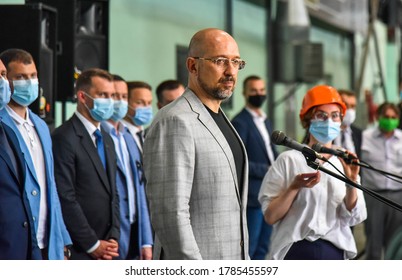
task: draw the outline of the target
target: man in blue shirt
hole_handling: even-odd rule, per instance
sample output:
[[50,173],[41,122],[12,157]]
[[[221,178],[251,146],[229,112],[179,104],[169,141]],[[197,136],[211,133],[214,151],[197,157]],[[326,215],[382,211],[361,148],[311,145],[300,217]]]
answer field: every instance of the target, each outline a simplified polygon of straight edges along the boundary
[[114,142],[117,156],[117,172],[116,185],[119,196],[120,210],[120,229],[119,250],[119,259],[143,259],[148,260],[152,259],[152,234],[143,180],[140,151],[133,137],[125,126],[120,120],[126,115],[128,108],[128,89],[127,84],[124,79],[117,75],[114,75],[115,96],[114,101],[114,112],[111,119],[102,123],[102,128],[110,134]]

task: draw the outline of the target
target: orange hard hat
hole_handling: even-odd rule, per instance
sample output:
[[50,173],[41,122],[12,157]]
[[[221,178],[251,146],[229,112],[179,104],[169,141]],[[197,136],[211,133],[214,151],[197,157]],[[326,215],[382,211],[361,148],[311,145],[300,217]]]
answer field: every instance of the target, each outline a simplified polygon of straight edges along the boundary
[[312,108],[316,106],[333,103],[338,104],[341,108],[341,115],[345,115],[346,110],[346,106],[342,100],[341,97],[336,89],[330,86],[326,85],[318,85],[308,90],[306,94],[303,99],[302,105],[299,116],[302,121],[307,112]]

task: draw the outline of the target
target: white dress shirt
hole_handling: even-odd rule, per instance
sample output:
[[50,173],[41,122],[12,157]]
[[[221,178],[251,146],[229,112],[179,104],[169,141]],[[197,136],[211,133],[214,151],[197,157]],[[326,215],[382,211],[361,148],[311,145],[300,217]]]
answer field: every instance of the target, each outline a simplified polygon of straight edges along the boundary
[[142,148],[142,144],[140,143],[145,139],[140,140],[139,136],[137,133],[141,131],[143,131],[143,127],[139,128],[131,123],[123,119],[120,121],[124,124],[133,136],[136,143],[141,153],[143,152]]
[[254,122],[264,141],[265,145],[268,155],[269,161],[270,159],[271,164],[273,163],[275,159],[274,154],[272,150],[270,138],[268,131],[265,124],[266,118],[267,118],[265,113],[261,111],[261,116],[259,115],[254,111],[247,107],[244,108],[251,114],[253,118],[253,122]]
[[[364,130],[362,136],[361,159],[362,161],[366,162],[375,168],[394,174],[401,176],[402,174],[402,131],[398,129],[395,129],[393,136],[387,139],[382,134],[378,127],[374,127]],[[371,171],[366,168],[362,168],[361,171],[363,183],[364,186],[373,190],[402,190],[402,187],[400,183],[390,179],[377,172]]]
[[96,147],[96,138],[95,134],[94,134],[96,130],[101,130],[100,125],[100,124],[97,126],[94,125],[80,113],[77,111],[75,111],[76,116],[78,117],[83,124],[90,136],[95,147]]
[[26,109],[26,120],[20,116],[13,110],[8,106],[6,106],[6,109],[9,115],[10,115],[22,136],[27,147],[28,147],[40,188],[40,196],[39,217],[32,217],[34,218],[38,218],[38,229],[36,234],[38,245],[40,249],[47,247],[47,193],[46,172],[45,161],[43,153],[42,144],[34,126],[33,122],[29,119],[29,111],[30,110]]
[[[302,188],[297,195],[286,215],[280,220],[274,224],[271,238],[269,259],[283,259],[294,242],[302,240],[314,241],[318,239],[327,240],[345,252],[344,259],[350,259],[356,256],[357,250],[354,238],[350,227],[362,222],[366,219],[367,213],[364,197],[361,190],[357,190],[358,197],[356,206],[349,212],[344,203],[344,198],[346,194],[346,188],[345,183],[321,171],[321,177],[320,182],[312,188]],[[259,195],[259,199],[264,213],[271,201],[282,193],[292,182],[295,176],[301,173],[310,173],[316,171],[307,165],[303,154],[295,150],[282,152],[273,164],[264,178]],[[333,156],[328,160],[343,172],[343,168],[338,158]],[[323,167],[333,172],[338,173],[329,163],[324,163]]]

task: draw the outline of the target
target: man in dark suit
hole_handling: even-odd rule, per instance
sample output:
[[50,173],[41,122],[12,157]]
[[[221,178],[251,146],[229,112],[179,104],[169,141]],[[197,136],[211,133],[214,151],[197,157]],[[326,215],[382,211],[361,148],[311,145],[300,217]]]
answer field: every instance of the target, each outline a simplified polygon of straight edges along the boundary
[[29,205],[23,186],[24,171],[21,166],[22,162],[21,156],[21,152],[15,144],[18,140],[11,129],[4,125],[0,119],[0,169],[3,173],[0,177],[0,223],[3,230],[0,230],[0,260],[9,260],[42,259],[41,252],[37,244],[36,238],[33,229],[32,216]]
[[77,110],[71,118],[53,132],[53,146],[55,161],[55,173],[64,219],[73,241],[72,254],[71,259],[112,259],[118,256],[119,225],[119,202],[116,187],[116,157],[114,145],[110,136],[100,128],[100,122],[109,119],[113,113],[113,99],[115,90],[112,76],[106,71],[99,69],[90,69],[83,72],[76,81]]
[[259,76],[248,76],[243,83],[243,92],[246,102],[246,106],[238,115],[233,118],[232,123],[240,136],[246,148],[249,162],[249,181],[247,211],[247,220],[249,233],[250,255],[250,259],[265,259],[269,246],[269,240],[273,228],[265,222],[259,201],[258,196],[262,181],[270,166],[278,155],[274,145],[270,142],[270,136],[272,131],[270,123],[267,118],[261,107],[266,98],[265,82]]
[[[67,247],[72,243],[64,223],[54,178],[52,146],[49,129],[45,122],[27,107],[38,97],[39,85],[37,68],[31,54],[21,49],[7,49],[0,54],[0,58],[6,68],[6,75],[9,82],[3,89],[10,89],[13,94],[7,93],[7,104],[0,112],[0,117],[4,127],[10,128],[18,140],[13,142],[23,156],[22,169],[23,175],[23,196],[28,200],[30,211],[30,222],[34,225],[32,229],[36,237],[37,246],[41,249],[43,258],[52,260],[69,258],[69,251]],[[6,80],[2,79],[2,83]]]
[[334,144],[338,146],[342,147],[351,152],[356,154],[360,158],[361,154],[362,130],[354,125],[352,124],[355,120],[356,116],[356,108],[357,100],[356,95],[354,92],[347,90],[342,90],[338,90],[341,97],[347,108],[345,115],[343,118],[341,128],[342,130],[340,135],[334,140]]
[[[2,230],[0,230],[0,260],[42,259],[41,253],[36,241],[35,232],[28,200],[24,191],[24,169],[22,168],[23,160],[21,150],[17,144],[18,140],[13,130],[4,124],[0,117],[0,168],[1,172],[0,181],[0,223]],[[0,110],[3,110],[10,100],[11,91],[7,79],[5,66],[0,59]]]

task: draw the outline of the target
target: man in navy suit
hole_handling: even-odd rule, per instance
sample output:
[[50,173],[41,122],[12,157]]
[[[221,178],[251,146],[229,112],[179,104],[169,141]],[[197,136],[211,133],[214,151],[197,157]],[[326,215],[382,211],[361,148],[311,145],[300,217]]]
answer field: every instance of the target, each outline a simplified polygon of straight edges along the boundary
[[117,158],[117,171],[116,184],[119,197],[120,213],[120,237],[119,241],[118,258],[124,260],[137,259],[152,260],[152,232],[144,186],[141,162],[141,153],[133,137],[121,120],[126,114],[128,110],[128,87],[126,81],[118,75],[114,75],[115,96],[114,101],[114,112],[111,118],[106,122],[102,122],[102,129],[109,133],[114,142]]
[[266,98],[265,82],[259,76],[248,76],[243,83],[243,94],[245,98],[246,104],[245,108],[237,115],[233,118],[232,123],[245,145],[249,162],[249,182],[247,212],[247,220],[249,235],[249,253],[251,259],[264,259],[268,251],[270,238],[272,227],[265,222],[259,201],[258,196],[262,181],[270,166],[278,155],[274,145],[271,143],[270,136],[272,131],[270,123],[267,118],[261,107]]
[[118,242],[120,235],[120,225],[119,202],[116,186],[116,155],[113,141],[108,133],[101,129],[100,122],[109,119],[113,112],[113,102],[114,92],[113,77],[105,70],[95,68],[82,71],[76,82],[77,109],[72,117],[55,130],[53,134],[53,147],[55,162],[55,176],[65,221],[73,242],[71,259],[76,260],[102,259],[109,260],[118,257]]
[[67,246],[71,245],[71,239],[64,223],[59,199],[54,179],[52,145],[49,129],[45,122],[28,108],[39,96],[39,81],[36,66],[31,54],[21,49],[9,49],[1,52],[0,57],[7,70],[7,77],[10,82],[10,88],[12,92],[10,101],[0,113],[0,119],[2,119],[3,126],[11,129],[18,140],[14,143],[23,155],[24,189],[31,213],[31,220],[36,237],[37,245],[41,250],[44,259],[64,259],[69,257],[69,250]]
[[[36,259],[41,259],[41,253],[37,244],[33,228],[32,217],[29,205],[24,189],[24,177],[23,160],[21,150],[17,145],[18,141],[17,137],[10,127],[4,125],[0,117],[0,168],[1,172],[0,181],[0,224],[2,229],[0,231],[0,260],[13,260]],[[11,90],[6,75],[7,71],[2,61],[0,59],[0,110],[3,110],[10,100]]]

